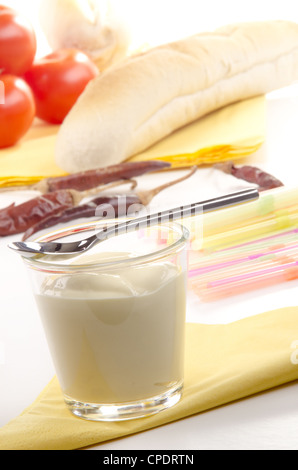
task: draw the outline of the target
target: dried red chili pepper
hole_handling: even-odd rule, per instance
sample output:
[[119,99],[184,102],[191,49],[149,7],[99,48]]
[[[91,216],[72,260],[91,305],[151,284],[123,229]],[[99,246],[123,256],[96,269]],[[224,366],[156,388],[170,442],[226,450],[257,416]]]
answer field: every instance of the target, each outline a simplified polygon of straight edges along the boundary
[[[102,213],[104,212],[105,206],[108,214],[111,208],[113,209],[111,217],[125,216],[128,214],[128,210],[135,206],[134,210],[140,209],[149,204],[154,197],[163,190],[183,181],[191,176],[197,171],[197,167],[192,167],[190,172],[180,178],[157,187],[150,190],[139,192],[135,195],[105,196],[100,196],[93,199],[87,203],[75,207],[69,208],[56,214],[46,217],[35,224],[26,231],[22,240],[26,240],[31,236],[36,233],[47,228],[54,226],[60,223],[64,223],[81,218],[87,218],[99,216],[98,209],[100,208]],[[130,216],[133,215],[130,210]],[[121,214],[118,213],[120,209]]]
[[256,167],[246,165],[238,168],[234,166],[232,168],[231,174],[237,178],[245,180],[245,181],[257,184],[259,186],[259,190],[262,191],[271,189],[283,186],[283,183],[276,178],[272,175]]
[[226,173],[230,174],[239,179],[258,185],[259,191],[263,191],[280,187],[284,186],[283,183],[276,178],[272,175],[262,170],[257,167],[246,165],[240,167],[236,167],[230,162],[227,163],[218,164],[214,167]]
[[43,180],[34,186],[35,189],[44,193],[55,191],[62,189],[73,189],[78,191],[82,191],[90,189],[113,182],[133,178],[147,173],[156,171],[171,167],[170,163],[159,161],[144,161],[142,162],[127,162],[98,169],[68,175],[63,177],[49,178]]
[[102,212],[104,212],[105,206],[108,212],[112,206],[114,217],[123,216],[127,215],[129,209],[134,205],[140,205],[141,202],[138,196],[102,196],[94,199],[87,203],[70,208],[67,209],[62,212],[50,216],[38,222],[27,230],[24,235],[23,240],[26,240],[34,234],[40,231],[58,224],[72,221],[76,219],[96,217],[98,214],[98,208],[100,207]]
[[66,190],[62,190],[37,197],[19,205],[13,204],[6,208],[0,210],[0,236],[6,236],[21,233],[25,231],[30,227],[46,217],[53,215],[66,209],[74,206],[77,202],[77,195],[71,191]]
[[[40,230],[57,224],[61,222],[65,222],[79,218],[97,215],[96,210],[100,204],[103,210],[103,204],[107,204],[107,209],[114,207],[113,218],[119,215],[117,211],[119,207],[124,207],[119,204],[119,197],[115,196],[109,197],[98,197],[86,204],[79,205],[80,201],[87,195],[88,191],[79,192],[75,190],[67,190],[60,190],[37,197],[17,206],[14,204],[0,211],[0,236],[6,236],[24,232],[26,238]],[[121,196],[125,198],[126,210],[133,204],[137,204],[143,206],[149,204],[153,197],[163,190],[188,178],[198,169],[194,166],[188,174],[175,180],[148,191],[144,191],[131,196]],[[133,183],[133,187],[135,187],[135,182],[128,180]],[[88,192],[93,193],[94,189]]]

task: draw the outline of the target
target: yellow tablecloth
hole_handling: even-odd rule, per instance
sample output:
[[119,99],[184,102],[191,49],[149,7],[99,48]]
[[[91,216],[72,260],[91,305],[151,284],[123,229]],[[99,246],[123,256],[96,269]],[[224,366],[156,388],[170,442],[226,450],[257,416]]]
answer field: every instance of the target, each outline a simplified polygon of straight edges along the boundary
[[298,351],[297,347],[298,333],[298,306],[273,311],[251,317],[226,325],[212,325],[188,324],[186,334],[185,385],[183,397],[176,406],[153,416],[126,422],[111,423],[89,422],[75,417],[66,409],[56,378],[51,381],[34,403],[19,416],[0,430],[0,450],[70,450],[83,448],[161,426],[269,389],[298,379]]
[[[266,107],[264,95],[252,99],[239,102],[216,111],[174,133],[146,151],[131,158],[132,161],[160,158],[168,160],[175,166],[185,166],[189,164],[211,164],[226,160],[235,160],[254,153],[262,144],[265,139]],[[58,176],[65,174],[63,170],[55,164],[55,148],[56,136],[60,126],[49,125],[37,120],[34,125],[23,139],[14,147],[0,150],[0,187],[14,185],[32,184],[38,181],[43,177]],[[111,163],[107,160],[106,167]]]

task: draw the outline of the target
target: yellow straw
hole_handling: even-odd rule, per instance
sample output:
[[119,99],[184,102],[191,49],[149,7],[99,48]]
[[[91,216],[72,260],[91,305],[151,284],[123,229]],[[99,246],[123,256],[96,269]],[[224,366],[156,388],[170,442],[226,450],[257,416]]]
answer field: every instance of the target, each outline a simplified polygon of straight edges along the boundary
[[243,206],[228,208],[220,212],[216,212],[204,215],[201,219],[200,233],[193,234],[193,244],[196,245],[196,250],[208,251],[224,247],[233,246],[234,244],[249,240],[255,240],[259,237],[291,227],[296,227],[298,224],[298,205],[296,202],[298,199],[298,188],[289,189],[283,188],[279,188],[261,193],[258,201],[254,201]]

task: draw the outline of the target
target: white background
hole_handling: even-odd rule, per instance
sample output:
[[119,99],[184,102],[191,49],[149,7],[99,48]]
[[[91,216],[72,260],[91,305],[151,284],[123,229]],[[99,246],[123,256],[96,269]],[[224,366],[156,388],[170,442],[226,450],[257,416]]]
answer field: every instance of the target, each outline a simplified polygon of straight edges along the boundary
[[[185,36],[207,30],[212,30],[223,25],[235,22],[280,19],[298,21],[298,8],[295,0],[251,0],[247,2],[236,0],[210,0],[206,1],[200,0],[110,0],[115,6],[131,27],[133,42],[137,47],[145,43],[155,45]],[[48,48],[47,43],[39,26],[38,17],[43,0],[2,0],[1,2],[17,9],[29,18],[36,31],[38,38],[38,55],[42,55]],[[81,2],[96,1],[103,6],[107,0],[76,0]]]

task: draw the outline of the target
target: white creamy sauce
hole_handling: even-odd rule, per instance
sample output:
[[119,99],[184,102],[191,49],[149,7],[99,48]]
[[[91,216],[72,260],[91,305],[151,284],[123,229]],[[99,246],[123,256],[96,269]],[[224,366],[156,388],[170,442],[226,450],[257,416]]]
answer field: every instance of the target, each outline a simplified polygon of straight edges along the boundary
[[63,392],[68,398],[87,403],[105,404],[131,402],[160,395],[180,383],[183,376],[186,281],[185,274],[180,272],[176,266],[170,263],[156,263],[148,265],[110,272],[93,274],[81,273],[69,275],[50,275],[43,287],[42,295],[35,295],[58,377]]

